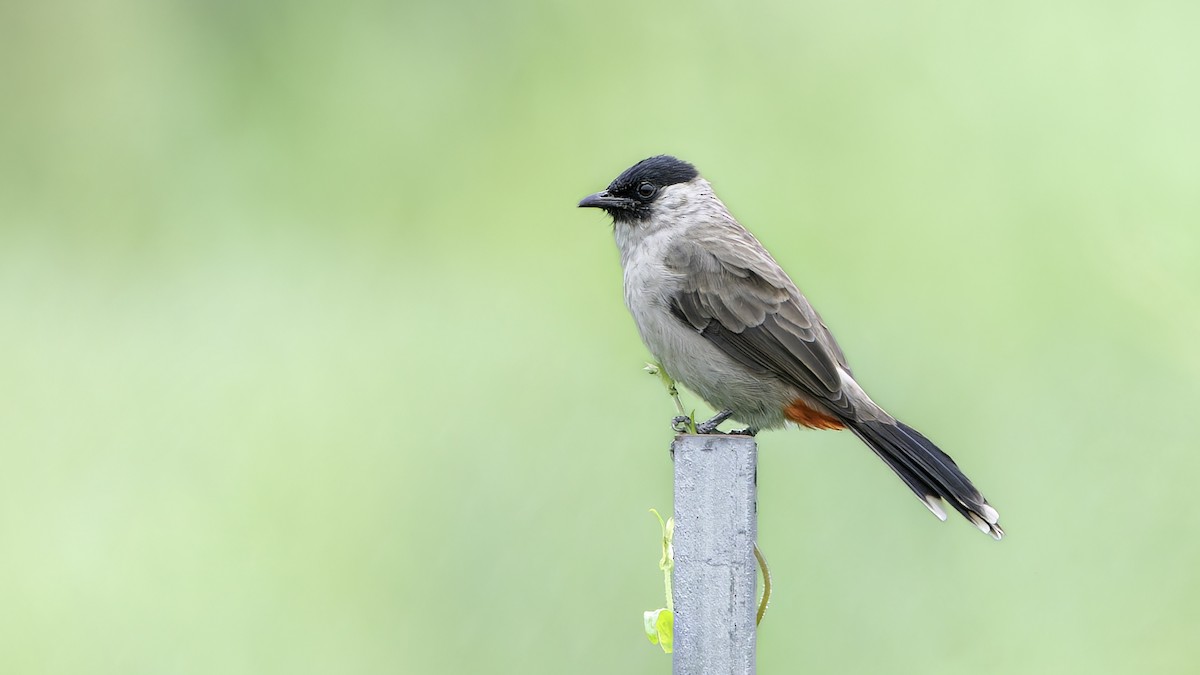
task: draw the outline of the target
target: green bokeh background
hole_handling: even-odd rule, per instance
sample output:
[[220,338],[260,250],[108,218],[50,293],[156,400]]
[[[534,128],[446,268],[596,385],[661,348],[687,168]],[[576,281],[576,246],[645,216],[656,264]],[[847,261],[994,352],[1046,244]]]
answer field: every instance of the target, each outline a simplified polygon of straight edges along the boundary
[[520,2],[181,2],[0,1],[0,673],[667,673],[670,660],[642,637],[641,611],[662,606],[657,524],[647,508],[671,509],[670,399],[640,370],[647,356],[621,303],[619,262],[603,215],[573,206],[635,160],[666,151],[695,162],[819,307],[873,397],[947,448],[1000,509],[1010,536],[999,545],[957,520],[941,525],[849,434],[779,431],[760,436],[760,538],[776,574],[776,598],[758,639],[762,673],[1195,673],[1200,664],[1200,521],[1196,410],[1200,392],[1200,6],[1193,2]]

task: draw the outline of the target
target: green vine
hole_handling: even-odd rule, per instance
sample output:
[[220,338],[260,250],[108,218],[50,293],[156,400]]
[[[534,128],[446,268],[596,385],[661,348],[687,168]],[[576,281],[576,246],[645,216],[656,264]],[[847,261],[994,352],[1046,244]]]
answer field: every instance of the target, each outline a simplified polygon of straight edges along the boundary
[[644,612],[644,629],[647,637],[652,644],[658,644],[665,653],[673,653],[673,596],[672,589],[673,551],[671,542],[673,537],[674,523],[673,517],[664,521],[656,509],[649,509],[659,521],[662,534],[662,556],[659,563],[659,568],[663,572],[666,607]]

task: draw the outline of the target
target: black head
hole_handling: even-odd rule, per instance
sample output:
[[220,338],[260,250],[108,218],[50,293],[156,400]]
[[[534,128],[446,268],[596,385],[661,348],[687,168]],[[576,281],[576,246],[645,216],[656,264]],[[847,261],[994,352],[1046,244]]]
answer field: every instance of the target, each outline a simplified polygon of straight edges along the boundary
[[588,196],[579,203],[580,207],[602,208],[610,214],[615,221],[641,220],[649,216],[650,207],[662,189],[668,186],[689,181],[700,175],[691,164],[667,155],[659,155],[641,161],[620,174],[605,191]]

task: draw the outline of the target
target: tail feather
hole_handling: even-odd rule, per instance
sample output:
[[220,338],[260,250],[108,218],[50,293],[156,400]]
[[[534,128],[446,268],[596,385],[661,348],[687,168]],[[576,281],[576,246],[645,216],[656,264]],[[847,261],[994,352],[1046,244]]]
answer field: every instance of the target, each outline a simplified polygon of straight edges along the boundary
[[851,430],[871,448],[940,519],[945,520],[946,515],[942,505],[943,499],[978,528],[999,541],[1004,533],[998,522],[999,515],[961,471],[953,460],[917,431],[900,422],[863,421],[850,423]]

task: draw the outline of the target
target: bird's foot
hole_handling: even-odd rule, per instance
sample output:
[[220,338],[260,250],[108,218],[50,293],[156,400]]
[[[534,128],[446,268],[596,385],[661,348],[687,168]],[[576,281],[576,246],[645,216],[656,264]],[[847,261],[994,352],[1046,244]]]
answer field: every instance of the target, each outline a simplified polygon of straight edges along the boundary
[[672,428],[675,432],[683,434],[686,433],[690,433],[693,422],[689,416],[685,415],[680,415],[673,418],[672,423]]
[[736,435],[754,437],[758,433],[758,429],[751,427],[746,428],[737,430],[726,431],[727,435]]
[[696,424],[696,434],[712,434],[718,431],[718,426],[732,416],[733,411],[729,409],[723,409],[711,418],[703,422]]

